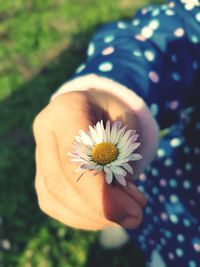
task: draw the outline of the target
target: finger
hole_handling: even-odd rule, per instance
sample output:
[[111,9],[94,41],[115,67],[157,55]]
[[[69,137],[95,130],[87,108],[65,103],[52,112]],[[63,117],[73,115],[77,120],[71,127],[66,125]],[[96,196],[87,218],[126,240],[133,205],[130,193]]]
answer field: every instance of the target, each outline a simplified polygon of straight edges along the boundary
[[103,228],[102,224],[100,222],[99,224],[95,222],[95,223],[88,219],[78,215],[71,211],[54,197],[50,194],[46,188],[44,181],[44,177],[42,175],[40,168],[40,163],[41,161],[39,156],[38,149],[36,149],[36,164],[37,168],[36,172],[35,185],[38,198],[39,205],[41,209],[42,210],[51,217],[59,221],[60,222],[72,227],[80,229],[89,230],[98,230]]
[[143,208],[145,207],[147,203],[147,199],[144,194],[144,193],[141,192],[133,183],[134,182],[131,182],[127,181],[127,187],[122,186],[120,185],[122,189],[123,190],[127,193]]
[[74,213],[82,216],[98,224],[102,223],[102,226],[109,225],[113,224],[104,218],[96,215],[88,206],[81,197],[74,189],[70,182],[70,180],[63,172],[62,167],[59,160],[59,156],[57,148],[56,140],[52,132],[43,130],[37,138],[37,144],[40,149],[40,156],[41,160],[40,161],[41,171],[43,175],[45,184],[48,191],[55,198],[61,203],[69,210]]

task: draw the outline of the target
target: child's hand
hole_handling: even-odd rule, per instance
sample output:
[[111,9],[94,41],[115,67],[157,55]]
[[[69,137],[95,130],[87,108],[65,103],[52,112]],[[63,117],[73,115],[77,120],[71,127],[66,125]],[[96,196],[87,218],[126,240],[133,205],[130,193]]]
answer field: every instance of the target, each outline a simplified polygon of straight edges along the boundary
[[70,162],[70,158],[66,154],[71,151],[74,138],[78,133],[79,129],[88,130],[88,126],[93,125],[101,119],[108,120],[106,119],[114,120],[118,118],[125,124],[132,128],[133,117],[124,113],[123,104],[117,100],[101,94],[97,97],[93,97],[89,92],[73,92],[64,94],[56,98],[46,107],[39,113],[34,122],[34,133],[36,141],[36,189],[40,208],[46,213],[57,220],[63,223],[76,228],[95,230],[118,224],[128,228],[134,228],[138,226],[142,219],[142,208],[146,205],[146,200],[144,196],[133,184],[128,182],[128,187],[125,188],[117,183],[115,186],[106,184],[103,171],[93,177],[93,171],[90,173],[86,172],[77,183],[77,178],[80,174],[73,171],[78,167],[78,163]]

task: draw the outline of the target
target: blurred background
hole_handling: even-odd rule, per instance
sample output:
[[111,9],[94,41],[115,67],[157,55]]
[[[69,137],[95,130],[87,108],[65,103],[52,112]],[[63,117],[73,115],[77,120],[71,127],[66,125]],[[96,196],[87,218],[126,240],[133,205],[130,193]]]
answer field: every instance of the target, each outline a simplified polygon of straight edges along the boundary
[[98,233],[74,230],[59,223],[43,214],[39,209],[34,188],[34,176],[35,172],[34,155],[34,142],[31,129],[33,120],[36,115],[48,102],[51,95],[63,82],[67,80],[86,57],[87,45],[92,35],[99,26],[107,22],[118,19],[131,19],[137,9],[150,3],[158,3],[163,1],[141,0],[137,1],[129,0],[14,0],[0,0],[0,267],[95,267],[101,267],[105,266],[122,267],[130,266],[139,267],[144,267],[144,261],[140,253],[129,243],[123,248],[116,250],[107,250],[102,248],[98,241]]

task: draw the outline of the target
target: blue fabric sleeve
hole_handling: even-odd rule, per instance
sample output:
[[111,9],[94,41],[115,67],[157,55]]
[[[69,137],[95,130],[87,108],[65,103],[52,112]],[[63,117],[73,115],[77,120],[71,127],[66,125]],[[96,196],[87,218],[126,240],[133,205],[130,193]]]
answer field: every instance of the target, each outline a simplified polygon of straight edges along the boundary
[[178,111],[192,104],[194,100],[195,91],[200,78],[199,72],[200,68],[199,64],[200,60],[200,6],[188,6],[180,1],[170,1],[169,3],[161,5],[154,5],[148,6],[138,11],[132,20],[128,21],[115,21],[100,28],[93,37],[89,45],[88,49],[86,62],[79,68],[72,78],[92,73],[112,79],[126,86],[142,97],[152,110],[161,127],[166,127],[177,120]]

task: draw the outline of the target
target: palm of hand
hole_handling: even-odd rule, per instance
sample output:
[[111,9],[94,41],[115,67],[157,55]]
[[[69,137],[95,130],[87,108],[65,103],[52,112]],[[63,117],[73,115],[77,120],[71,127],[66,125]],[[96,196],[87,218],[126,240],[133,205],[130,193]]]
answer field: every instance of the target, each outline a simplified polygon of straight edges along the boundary
[[77,175],[74,171],[78,166],[70,161],[66,154],[71,150],[73,139],[78,133],[79,129],[88,130],[88,125],[93,125],[101,119],[115,118],[115,116],[109,108],[104,109],[100,101],[90,97],[89,94],[80,92],[72,92],[58,97],[39,113],[34,122],[34,133],[36,141],[36,176],[35,183],[38,200],[41,209],[50,216],[65,224],[76,228],[92,230],[96,230],[119,224],[128,228],[134,228],[138,226],[142,219],[142,208],[146,205],[146,200],[143,194],[130,182],[128,182],[128,187],[124,188],[119,185],[114,186],[106,184],[103,172],[93,176],[94,173],[88,171],[77,183]]

